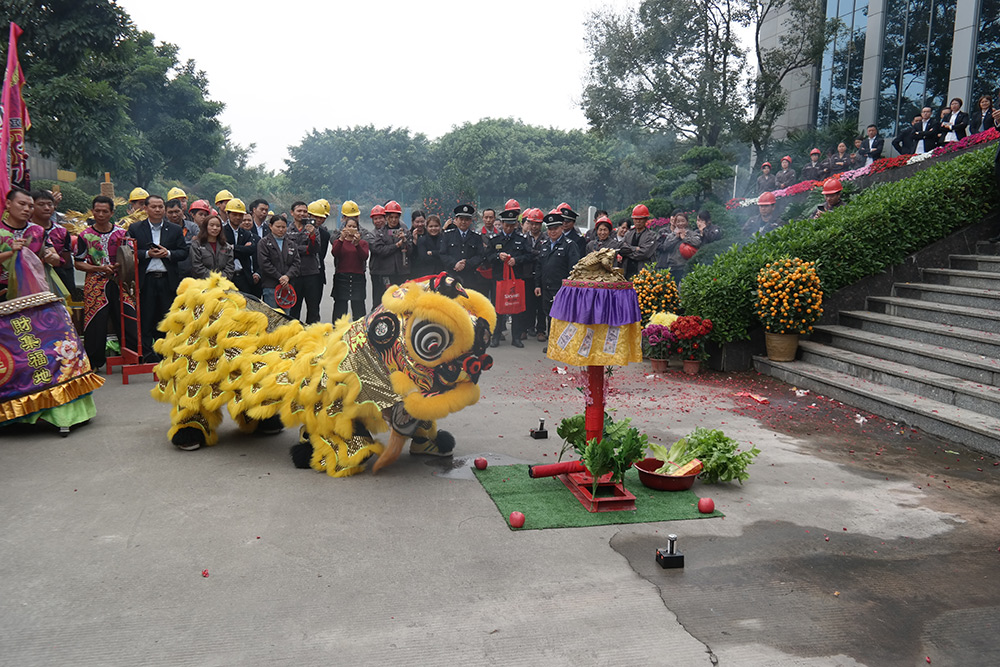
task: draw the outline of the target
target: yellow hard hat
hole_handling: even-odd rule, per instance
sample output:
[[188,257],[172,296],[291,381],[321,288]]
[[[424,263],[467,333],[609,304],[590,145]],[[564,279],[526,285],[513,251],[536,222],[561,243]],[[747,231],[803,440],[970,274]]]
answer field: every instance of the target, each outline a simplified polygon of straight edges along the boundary
[[187,197],[186,193],[179,187],[173,187],[168,191],[167,198],[168,201],[175,199],[183,198]]
[[342,215],[348,217],[360,217],[360,210],[356,202],[348,200],[343,203],[342,208]]
[[331,206],[329,201],[322,198],[315,201],[322,205],[325,211],[326,216],[328,217],[331,211]]
[[215,203],[217,204],[223,201],[233,200],[234,196],[230,191],[226,190],[220,190],[216,195],[215,199]]
[[328,209],[324,208],[323,204],[319,201],[314,201],[308,205],[307,209],[309,214],[314,217],[324,218],[328,217]]
[[144,200],[149,197],[149,193],[144,189],[140,187],[135,187],[131,192],[129,196],[129,201],[139,201]]
[[241,199],[235,198],[231,198],[227,204],[225,210],[227,213],[230,212],[246,213],[246,209],[245,205]]

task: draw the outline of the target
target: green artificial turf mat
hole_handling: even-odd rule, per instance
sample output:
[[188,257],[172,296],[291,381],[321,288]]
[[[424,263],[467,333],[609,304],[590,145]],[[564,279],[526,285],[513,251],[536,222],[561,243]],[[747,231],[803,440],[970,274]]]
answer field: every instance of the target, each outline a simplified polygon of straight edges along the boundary
[[666,492],[650,489],[641,484],[634,469],[627,471],[624,486],[636,496],[636,510],[589,512],[558,478],[531,479],[528,475],[528,464],[501,466],[490,466],[484,470],[474,470],[475,475],[496,505],[506,523],[512,511],[520,511],[526,515],[525,525],[519,530],[592,526],[615,524],[655,522],[684,519],[694,519],[725,516],[717,510],[710,514],[700,514],[697,509],[698,496],[691,491]]

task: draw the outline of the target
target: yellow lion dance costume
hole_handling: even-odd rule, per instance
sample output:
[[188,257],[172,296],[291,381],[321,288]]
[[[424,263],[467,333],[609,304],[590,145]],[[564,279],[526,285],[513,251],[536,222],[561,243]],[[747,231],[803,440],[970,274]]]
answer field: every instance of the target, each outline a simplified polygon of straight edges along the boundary
[[[189,450],[217,443],[223,405],[243,432],[277,433],[283,425],[301,425],[300,443],[291,449],[294,463],[338,477],[359,473],[369,457],[379,454],[373,472],[397,459],[407,438],[412,438],[411,453],[450,455],[455,440],[445,431],[438,431],[435,421],[479,401],[479,375],[493,365],[486,353],[497,318],[489,300],[442,273],[390,287],[382,297],[382,305],[366,318],[352,322],[345,316],[335,324],[304,325],[237,291],[233,284],[215,273],[205,280],[183,280],[170,311],[158,327],[167,335],[153,346],[164,359],[155,367],[158,380],[152,397],[172,405],[169,439],[179,448]],[[388,449],[372,436],[391,429]]]

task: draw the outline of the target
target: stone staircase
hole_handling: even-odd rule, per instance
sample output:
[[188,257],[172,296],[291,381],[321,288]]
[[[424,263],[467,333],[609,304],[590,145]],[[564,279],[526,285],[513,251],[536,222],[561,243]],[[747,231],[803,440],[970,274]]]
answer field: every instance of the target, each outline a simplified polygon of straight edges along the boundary
[[949,268],[922,268],[920,283],[894,283],[891,296],[867,296],[867,310],[840,310],[837,325],[817,325],[810,340],[800,340],[797,361],[782,363],[754,356],[756,370],[868,412],[915,427],[946,440],[965,445],[985,453],[1000,454],[1000,256],[1000,244],[978,243],[974,255],[949,255]]

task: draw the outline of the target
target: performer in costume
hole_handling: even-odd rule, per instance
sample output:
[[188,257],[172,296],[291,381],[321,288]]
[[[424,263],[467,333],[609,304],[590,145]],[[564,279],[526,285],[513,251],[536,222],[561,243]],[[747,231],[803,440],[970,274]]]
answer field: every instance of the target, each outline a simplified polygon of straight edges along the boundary
[[[397,460],[407,439],[412,439],[410,453],[449,456],[455,444],[451,434],[437,430],[436,421],[479,400],[478,378],[493,362],[486,352],[497,317],[488,299],[443,273],[388,288],[378,308],[365,318],[352,322],[345,316],[334,325],[319,323],[306,326],[236,291],[233,284],[214,273],[208,280],[185,279],[171,309],[159,327],[167,335],[154,346],[164,357],[155,370],[159,381],[151,394],[173,406],[168,436],[177,448],[191,450],[216,443],[224,405],[243,431],[272,430],[273,426],[301,424],[301,442],[291,451],[295,464],[339,477],[359,473],[369,457],[379,454],[373,472]],[[391,428],[387,448],[372,436]]]
[[[121,310],[120,287],[115,278],[116,266],[115,261],[119,247],[125,244],[126,230],[111,223],[111,217],[114,207],[113,199],[106,196],[96,196],[92,202],[93,223],[78,236],[75,267],[85,272],[84,293],[84,346],[91,364],[95,369],[105,365],[107,338],[109,327],[117,333],[121,343]],[[135,320],[126,319],[125,345],[130,349],[137,349]],[[128,316],[135,317],[134,300],[126,294],[124,307]]]

